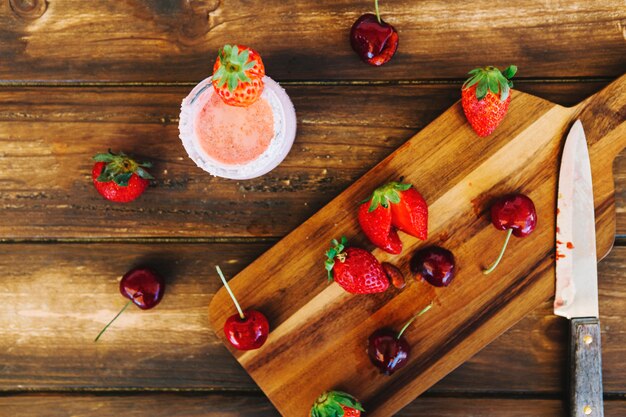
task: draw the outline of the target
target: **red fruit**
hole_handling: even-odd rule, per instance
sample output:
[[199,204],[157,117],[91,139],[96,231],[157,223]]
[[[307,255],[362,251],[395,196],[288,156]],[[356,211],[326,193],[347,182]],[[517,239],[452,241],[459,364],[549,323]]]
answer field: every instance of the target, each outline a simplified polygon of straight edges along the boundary
[[95,155],[93,160],[97,161],[94,165],[92,171],[92,180],[97,190],[105,199],[115,202],[129,202],[134,200],[142,194],[149,185],[149,180],[154,178],[144,169],[152,166],[149,162],[139,163],[130,158],[123,153],[115,154],[110,151],[108,153]]
[[351,395],[344,392],[336,391],[330,391],[324,393],[317,398],[313,405],[310,413],[310,417],[359,417],[364,410],[359,401]]
[[164,280],[152,270],[144,268],[138,268],[130,271],[125,274],[120,282],[120,293],[131,301],[140,308],[146,310],[155,307],[161,300],[164,294],[165,284]]
[[395,229],[392,229],[392,212],[390,206],[384,207],[382,204],[372,211],[370,211],[370,202],[365,202],[360,205],[358,213],[358,218],[361,228],[365,234],[373,244],[389,253],[398,254],[402,252],[402,243]]
[[247,310],[243,312],[244,318],[241,318],[239,314],[234,314],[228,318],[224,325],[224,332],[229,342],[238,350],[251,350],[260,348],[264,344],[268,337],[269,333],[269,324],[267,318],[261,313],[255,310]]
[[406,285],[404,276],[400,269],[393,265],[387,262],[383,262],[382,267],[390,281],[393,286],[398,289],[403,289]]
[[386,291],[389,286],[389,282],[383,269],[379,261],[369,252],[363,249],[350,247],[346,248],[347,242],[346,238],[342,236],[341,243],[333,239],[332,246],[326,254],[328,258],[325,264],[329,280],[334,280],[346,291],[353,294],[363,294],[378,293]]
[[128,271],[122,278],[119,285],[120,293],[129,300],[114,318],[103,328],[95,339],[96,343],[108,328],[126,309],[132,303],[144,310],[150,309],[156,306],[161,300],[164,294],[165,284],[164,279],[150,269],[144,268],[138,268]]
[[416,189],[411,187],[403,191],[399,191],[400,197],[400,202],[391,204],[392,220],[393,225],[404,232],[425,241],[428,234],[428,207],[425,201],[421,195]]
[[410,262],[411,271],[417,275],[417,277],[424,279],[433,286],[440,287],[445,287],[449,285],[455,276],[456,268],[454,256],[451,252],[443,248],[435,246],[431,246],[423,249],[415,253]]
[[525,237],[534,231],[537,223],[537,216],[534,204],[530,198],[522,194],[511,194],[501,198],[494,203],[491,208],[491,216],[492,224],[499,230],[507,230],[507,235],[499,255],[495,262],[488,268],[484,270],[484,274],[489,274],[497,267],[503,256],[509,241],[511,234],[520,238]]
[[428,208],[425,201],[418,191],[409,184],[403,184],[396,182],[392,182],[376,189],[369,200],[361,204],[359,208],[358,217],[361,228],[372,243],[378,247],[392,254],[399,254],[402,250],[402,244],[394,227],[423,240],[427,239]]
[[260,348],[266,341],[269,335],[270,327],[267,319],[261,312],[254,310],[250,310],[242,311],[241,307],[224,276],[219,266],[215,266],[218,274],[237,309],[238,313],[231,316],[227,319],[224,325],[224,332],[227,339],[233,347],[239,350],[252,350]]
[[390,60],[397,51],[399,38],[396,29],[391,25],[385,22],[377,15],[368,13],[359,17],[352,26],[350,33],[350,40],[352,48],[364,62],[374,66],[381,66]]
[[474,69],[468,73],[472,76],[462,86],[462,106],[467,119],[474,130],[480,137],[485,137],[491,134],[503,120],[507,112],[511,100],[510,89],[514,86],[510,79],[516,74],[517,66],[511,65],[502,72],[497,68],[492,66]]
[[255,50],[241,45],[226,45],[219,50],[218,57],[214,65],[213,71],[212,82],[216,92],[225,103],[233,106],[246,107],[258,100],[262,93],[264,88],[263,78],[265,75],[265,68],[260,56]]

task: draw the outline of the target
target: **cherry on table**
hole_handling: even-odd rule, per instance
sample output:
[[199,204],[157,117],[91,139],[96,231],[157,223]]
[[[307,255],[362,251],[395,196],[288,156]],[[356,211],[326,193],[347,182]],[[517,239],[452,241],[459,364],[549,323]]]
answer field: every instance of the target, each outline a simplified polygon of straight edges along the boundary
[[398,43],[398,34],[395,28],[381,19],[378,7],[378,0],[375,1],[376,14],[367,13],[359,17],[354,23],[350,32],[350,40],[352,48],[361,58],[365,62],[374,66],[381,66],[390,60],[397,51]]
[[383,374],[390,376],[396,371],[404,367],[408,362],[411,350],[409,343],[403,335],[406,330],[413,322],[416,319],[426,312],[432,307],[431,303],[410,319],[397,334],[393,329],[385,328],[380,329],[371,334],[368,340],[368,344],[367,353],[373,365],[380,369]]
[[489,274],[495,269],[503,257],[511,235],[521,238],[528,236],[535,230],[537,222],[537,216],[535,207],[533,201],[522,193],[506,195],[497,200],[491,207],[491,221],[495,228],[507,232],[506,238],[499,255],[495,262],[488,268],[483,271],[484,274]]
[[160,302],[163,296],[165,288],[165,282],[162,277],[151,269],[147,268],[136,268],[127,272],[122,278],[119,285],[120,294],[129,300],[119,312],[101,331],[95,339],[96,343],[108,328],[126,309],[132,302],[141,309],[146,310],[153,308]]
[[436,246],[432,246],[416,251],[410,262],[410,270],[417,275],[417,277],[422,278],[432,285],[438,287],[446,287],[451,283],[455,275],[456,269],[455,260],[453,255],[449,250]]
[[239,350],[252,350],[260,348],[267,340],[269,333],[269,323],[266,317],[258,311],[250,309],[243,311],[226,280],[219,266],[215,267],[226,289],[233,301],[238,312],[227,319],[224,325],[224,332],[228,341],[235,348]]

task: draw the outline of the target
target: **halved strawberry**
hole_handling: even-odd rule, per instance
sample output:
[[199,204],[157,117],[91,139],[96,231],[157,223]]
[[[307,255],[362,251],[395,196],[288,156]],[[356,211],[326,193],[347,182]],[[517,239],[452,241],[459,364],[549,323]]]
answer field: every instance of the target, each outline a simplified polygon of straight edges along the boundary
[[336,239],[331,242],[332,245],[326,254],[328,258],[325,263],[329,281],[335,280],[343,289],[352,294],[367,294],[384,292],[388,289],[389,283],[387,276],[379,261],[369,252],[363,249],[351,247],[347,247],[347,239],[343,236],[340,243]]
[[330,391],[324,393],[317,398],[310,412],[310,417],[359,417],[364,410],[360,402],[353,396],[344,392],[338,391]]
[[391,182],[376,189],[370,199],[360,205],[358,215],[359,222],[363,231],[372,243],[378,247],[392,254],[399,254],[402,250],[402,244],[394,227],[406,233],[423,240],[427,239],[428,217],[428,208],[426,202],[418,191],[409,184],[403,184],[396,182]]
[[216,92],[222,99],[227,104],[234,106],[247,107],[256,101],[262,94],[264,87],[263,78],[265,74],[265,68],[260,56],[257,52],[250,48],[240,45],[224,45],[220,50],[213,69],[212,83]]
[[511,65],[502,72],[496,67],[490,66],[483,68],[477,68],[469,72],[470,78],[466,80],[462,87],[462,106],[467,119],[475,132],[481,137],[485,137],[491,134],[503,120],[507,112],[511,100],[510,89],[514,86],[510,79],[516,74],[517,66]]
[[94,156],[95,163],[92,170],[92,179],[95,187],[100,194],[108,200],[116,202],[128,202],[132,201],[141,195],[149,185],[149,180],[154,178],[144,169],[151,167],[151,163],[147,162],[139,163],[129,157],[122,152],[116,154],[110,151],[108,153],[98,154]]

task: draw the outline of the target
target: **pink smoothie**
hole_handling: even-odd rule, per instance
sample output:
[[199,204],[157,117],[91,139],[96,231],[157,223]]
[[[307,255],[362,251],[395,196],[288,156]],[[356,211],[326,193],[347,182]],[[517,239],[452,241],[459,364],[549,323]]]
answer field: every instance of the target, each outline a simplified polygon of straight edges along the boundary
[[271,107],[267,101],[262,97],[254,103],[248,107],[236,107],[225,104],[217,94],[211,94],[198,116],[195,123],[196,136],[203,151],[209,156],[220,163],[232,165],[241,165],[252,161],[260,156],[269,146],[274,134],[274,118]]

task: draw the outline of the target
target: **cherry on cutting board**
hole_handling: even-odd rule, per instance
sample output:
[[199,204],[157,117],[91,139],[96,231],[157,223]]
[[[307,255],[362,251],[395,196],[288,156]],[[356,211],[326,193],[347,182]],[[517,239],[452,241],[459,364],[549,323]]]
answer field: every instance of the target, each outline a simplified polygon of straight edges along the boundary
[[407,364],[411,350],[409,343],[403,335],[406,330],[413,322],[413,321],[426,312],[432,307],[432,302],[408,321],[398,333],[391,329],[387,328],[380,329],[369,335],[367,353],[373,365],[380,369],[381,372],[386,375],[391,375],[396,371],[402,368]]
[[252,350],[260,348],[268,338],[269,332],[269,324],[267,319],[261,312],[254,310],[242,310],[238,302],[218,265],[216,269],[226,289],[233,301],[238,312],[227,319],[224,325],[224,331],[227,339],[233,347],[239,350]]
[[432,285],[438,287],[446,287],[451,283],[455,275],[456,269],[455,260],[453,255],[449,250],[436,246],[432,246],[420,250],[414,254],[410,262],[410,270],[417,275],[417,277],[422,278]]
[[361,16],[356,20],[351,29],[350,34],[350,40],[352,48],[361,58],[365,62],[374,66],[381,66],[390,60],[397,51],[398,43],[398,34],[395,28],[381,19],[378,6],[378,0],[375,0],[375,4],[376,14],[368,13]]
[[102,335],[108,328],[125,310],[132,302],[141,309],[146,310],[153,308],[160,302],[164,294],[165,284],[163,278],[150,269],[146,268],[136,268],[127,272],[122,278],[119,285],[120,293],[129,300],[116,316],[104,327],[95,339],[96,343]]
[[491,207],[491,220],[493,225],[499,230],[507,230],[506,238],[499,255],[495,262],[488,268],[483,271],[484,274],[489,274],[495,269],[503,257],[511,235],[522,238],[527,236],[533,232],[537,223],[537,216],[534,204],[530,198],[523,194],[512,194],[499,198]]

